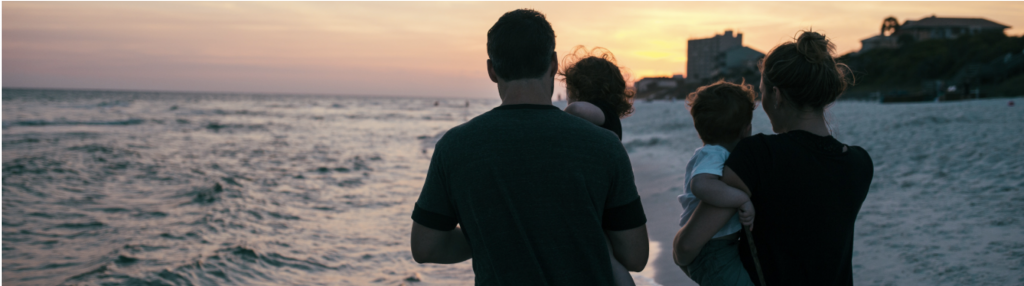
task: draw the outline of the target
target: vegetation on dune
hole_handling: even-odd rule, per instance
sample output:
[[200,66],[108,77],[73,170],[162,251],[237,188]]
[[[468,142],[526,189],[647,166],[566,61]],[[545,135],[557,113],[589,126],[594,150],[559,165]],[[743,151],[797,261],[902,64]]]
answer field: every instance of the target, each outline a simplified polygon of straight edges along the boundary
[[[983,97],[1012,96],[1024,94],[1024,83],[1019,76],[1024,75],[1024,37],[1009,37],[1000,32],[979,33],[954,39],[936,39],[917,42],[900,38],[900,48],[877,48],[861,53],[854,52],[841,56],[837,61],[848,64],[856,77],[856,86],[850,89],[846,97],[861,97],[871,92],[882,92],[894,90],[906,90],[912,92],[919,92],[925,82],[940,80],[950,85],[972,84],[983,89]],[[890,27],[883,26],[883,31]]]

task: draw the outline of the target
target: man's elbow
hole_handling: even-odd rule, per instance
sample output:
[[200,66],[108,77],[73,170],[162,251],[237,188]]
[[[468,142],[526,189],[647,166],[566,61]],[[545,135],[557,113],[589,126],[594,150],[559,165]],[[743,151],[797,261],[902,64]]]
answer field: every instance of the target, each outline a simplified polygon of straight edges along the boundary
[[627,270],[635,272],[640,272],[645,268],[648,261],[648,253],[639,251],[628,255],[624,255],[627,257],[613,258],[614,259],[618,259],[619,261]]
[[426,250],[413,246],[411,250],[413,258],[414,261],[421,264],[431,262],[429,258],[429,254]]
[[418,256],[414,253],[413,258],[413,259],[416,263],[423,264],[429,262],[425,260],[423,260],[425,259]]
[[647,263],[646,259],[641,260],[629,262],[630,263],[623,263],[623,266],[628,270],[634,272],[638,272],[643,271]]

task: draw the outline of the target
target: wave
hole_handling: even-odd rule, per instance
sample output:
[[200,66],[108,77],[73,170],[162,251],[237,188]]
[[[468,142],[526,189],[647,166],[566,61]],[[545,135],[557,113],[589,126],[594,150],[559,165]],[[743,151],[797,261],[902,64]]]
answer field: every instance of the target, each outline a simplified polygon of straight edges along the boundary
[[360,113],[356,114],[343,114],[339,116],[344,119],[353,120],[363,120],[386,121],[416,120],[421,118],[411,115],[398,113],[376,114],[371,114]]
[[3,127],[5,128],[11,126],[56,126],[79,125],[120,125],[122,126],[143,124],[147,121],[143,119],[129,119],[125,120],[101,121],[68,121],[60,120],[56,121],[34,120],[10,121],[3,121]]
[[[4,158],[2,166],[4,210],[5,283],[50,285],[395,285],[408,278],[403,261],[412,261],[401,239],[407,230],[391,221],[403,220],[418,191],[417,183],[428,162],[419,156],[420,142],[432,146],[454,122],[438,122],[446,117],[461,120],[465,109],[434,108],[433,101],[320,99],[239,99],[229,96],[101,96],[54,96],[44,100],[29,96],[15,98],[4,121]],[[471,271],[445,277],[463,282],[472,280]],[[423,280],[432,283],[440,279],[426,271]],[[269,108],[279,102],[295,109]]]
[[449,130],[443,130],[433,136],[427,135],[420,136],[415,138],[421,141],[421,146],[424,150],[429,149],[433,149],[439,141],[446,133]]
[[[265,111],[252,111],[244,109],[238,110],[230,110],[218,109],[206,110],[198,109],[189,111],[188,113],[194,115],[220,115],[224,116],[233,115],[261,116],[281,116],[278,114],[272,114]],[[174,108],[170,110],[176,110],[179,108]]]
[[223,192],[223,187],[219,183],[215,183],[215,185],[211,188],[202,188],[196,191],[195,197],[193,198],[192,202],[199,203],[211,203],[217,201],[219,197],[218,195]]
[[340,181],[337,185],[341,187],[354,187],[362,185],[363,183],[361,178],[354,178],[352,179],[348,179]]
[[[352,269],[351,265],[344,263],[329,265],[314,258],[300,259],[274,252],[263,252],[254,247],[235,244],[219,248],[210,253],[193,258],[185,263],[169,267],[152,267],[149,261],[126,254],[111,255],[100,265],[66,279],[63,283],[72,284],[82,282],[99,280],[134,285],[201,285],[234,284],[248,285],[253,283],[290,284],[302,284],[303,278],[299,273],[336,272],[344,272]],[[292,269],[288,272],[299,274],[291,277],[282,277],[278,275],[267,275],[267,273],[279,271],[283,268]],[[150,268],[150,271],[141,272],[129,271],[134,267]],[[130,249],[127,244],[124,249]]]
[[635,139],[623,144],[623,145],[628,152],[631,152],[638,148],[645,148],[655,146],[665,142],[665,140],[661,138],[657,137],[653,137],[646,139]]
[[7,177],[28,174],[37,174],[35,175],[50,173],[63,173],[78,174],[79,172],[71,168],[68,168],[63,161],[53,160],[47,157],[41,156],[36,157],[27,157],[19,158],[3,163],[3,175],[5,183],[10,182]]
[[208,122],[205,128],[213,132],[219,132],[222,130],[238,130],[261,131],[267,131],[268,129],[266,125],[260,124],[252,124],[248,125],[244,124],[223,124],[216,122]]

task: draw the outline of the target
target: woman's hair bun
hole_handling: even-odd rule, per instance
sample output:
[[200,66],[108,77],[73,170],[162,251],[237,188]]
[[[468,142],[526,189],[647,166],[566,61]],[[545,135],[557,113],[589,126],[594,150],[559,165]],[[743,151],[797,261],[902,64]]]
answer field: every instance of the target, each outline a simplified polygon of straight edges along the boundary
[[854,80],[852,72],[848,66],[842,63],[837,63],[833,56],[835,49],[835,45],[820,33],[811,31],[802,31],[795,42],[787,42],[772,49],[765,57],[760,65],[763,82],[767,92],[776,87],[780,90],[783,97],[790,100],[800,108],[807,107],[814,109],[822,109],[835,101]]
[[823,35],[817,32],[809,31],[804,31],[797,39],[796,47],[798,52],[804,56],[808,63],[816,64],[824,62],[829,63],[832,59],[832,54],[835,50],[835,45]]

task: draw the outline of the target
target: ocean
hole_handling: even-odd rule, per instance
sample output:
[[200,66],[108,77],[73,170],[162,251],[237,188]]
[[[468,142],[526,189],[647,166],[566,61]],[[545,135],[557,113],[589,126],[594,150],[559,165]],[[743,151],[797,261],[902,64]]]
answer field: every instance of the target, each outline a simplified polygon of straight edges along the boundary
[[[2,149],[3,283],[17,285],[473,285],[472,261],[449,265],[414,263],[409,250],[410,215],[422,185],[434,145],[445,131],[500,104],[498,99],[429,99],[369,97],[3,89]],[[852,101],[838,102],[825,114],[838,141],[865,148],[874,161],[874,178],[856,223],[852,267],[856,285],[1024,285],[1024,135],[1024,97],[945,102],[884,104]],[[696,285],[671,262],[671,245],[681,210],[675,199],[682,191],[685,166],[694,150],[702,145],[683,101],[636,101],[634,114],[622,120],[624,148],[628,151],[647,219],[652,251],[646,270],[632,275],[639,285]],[[752,122],[753,133],[773,133],[768,117],[758,108]]]
[[433,144],[444,131],[500,104],[499,100],[387,98],[277,95],[3,89],[3,282],[14,285],[103,284],[174,285],[392,285],[426,278],[438,285],[473,283],[469,263],[452,266],[420,265],[412,261],[408,246],[409,218],[428,166]]

